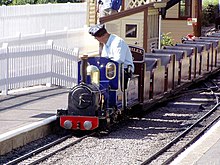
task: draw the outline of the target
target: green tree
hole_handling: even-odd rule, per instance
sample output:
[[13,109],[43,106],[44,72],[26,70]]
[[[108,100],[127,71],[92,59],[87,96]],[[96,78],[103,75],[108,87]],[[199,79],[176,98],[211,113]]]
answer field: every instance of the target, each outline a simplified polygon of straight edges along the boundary
[[207,7],[209,5],[218,5],[219,1],[218,3],[218,0],[203,0],[202,3],[203,7]]
[[8,5],[12,4],[12,0],[0,0],[0,5]]
[[205,26],[209,26],[211,24],[215,23],[215,20],[218,16],[219,18],[219,6],[218,2],[219,4],[218,0],[203,0],[202,18],[202,25]]

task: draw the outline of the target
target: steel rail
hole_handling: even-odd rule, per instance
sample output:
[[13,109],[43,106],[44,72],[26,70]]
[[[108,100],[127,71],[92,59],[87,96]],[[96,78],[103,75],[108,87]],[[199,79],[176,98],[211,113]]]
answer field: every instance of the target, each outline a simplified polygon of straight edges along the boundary
[[82,140],[95,134],[96,133],[92,133],[88,135],[86,135],[66,145],[62,147],[61,147],[58,149],[44,156],[42,156],[42,157],[31,162],[30,165],[35,165],[43,161],[57,153],[62,151],[74,145],[75,144],[76,144],[82,141]]
[[58,144],[71,137],[73,136],[69,134],[70,135],[67,135],[54,141],[39,148],[30,152],[15,159],[5,164],[6,165],[14,165],[22,161],[35,155],[43,151],[52,147],[53,146]]
[[[216,102],[215,106],[204,115],[188,128],[170,142],[164,146],[158,151],[152,155],[140,165],[145,165],[149,164],[154,160],[156,160],[158,156],[162,155],[164,153],[176,143],[181,140],[178,140],[186,136],[193,128],[197,127],[198,124],[213,113],[216,109],[220,105],[218,96],[211,90],[215,96]],[[165,165],[169,163],[183,151],[184,151],[185,148],[194,142],[214,123],[220,118],[220,116],[219,116],[214,120],[207,126],[195,137],[177,152],[175,153],[164,162],[163,165]]]
[[219,116],[217,117],[208,125],[202,130],[201,130],[199,134],[192,139],[186,144],[175,153],[171,156],[165,161],[160,165],[165,165],[169,164],[181,153],[188,147],[200,138],[210,127],[220,119],[220,116]]
[[[28,153],[13,160],[5,164],[6,165],[15,165],[34,156],[35,156],[40,153],[54,146],[59,144],[64,141],[74,136],[71,134],[69,134],[65,136],[54,141],[39,148]],[[46,155],[41,157],[41,158],[35,160],[28,164],[33,164],[31,165],[37,164],[44,160],[45,160],[55,154],[75,144],[90,136],[91,136],[95,133],[90,133],[92,134],[86,135],[64,146],[59,148],[52,152]]]

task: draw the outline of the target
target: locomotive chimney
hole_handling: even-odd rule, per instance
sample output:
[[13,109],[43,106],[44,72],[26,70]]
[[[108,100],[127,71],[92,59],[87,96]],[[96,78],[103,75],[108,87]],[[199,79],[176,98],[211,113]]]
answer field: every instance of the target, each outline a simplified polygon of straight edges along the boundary
[[82,82],[86,83],[87,75],[87,67],[88,55],[83,55],[81,58],[81,72],[80,70],[81,74],[81,82]]

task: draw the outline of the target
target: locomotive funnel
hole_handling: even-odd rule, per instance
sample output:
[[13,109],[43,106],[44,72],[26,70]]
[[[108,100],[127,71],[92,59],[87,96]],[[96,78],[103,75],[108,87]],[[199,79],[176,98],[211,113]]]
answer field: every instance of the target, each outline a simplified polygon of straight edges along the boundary
[[81,73],[81,82],[88,83],[86,82],[87,76],[87,69],[88,55],[83,55],[81,58],[81,69],[80,67],[81,71],[80,70]]

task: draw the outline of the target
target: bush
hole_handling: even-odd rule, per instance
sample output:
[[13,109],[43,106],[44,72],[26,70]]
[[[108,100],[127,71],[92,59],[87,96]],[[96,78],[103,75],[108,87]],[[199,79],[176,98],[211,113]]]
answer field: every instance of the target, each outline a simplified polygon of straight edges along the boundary
[[172,37],[170,36],[168,36],[172,33],[170,32],[166,33],[164,33],[162,34],[161,47],[164,46],[173,46],[174,45],[174,41]]
[[8,5],[12,4],[12,0],[0,0],[0,5]]

